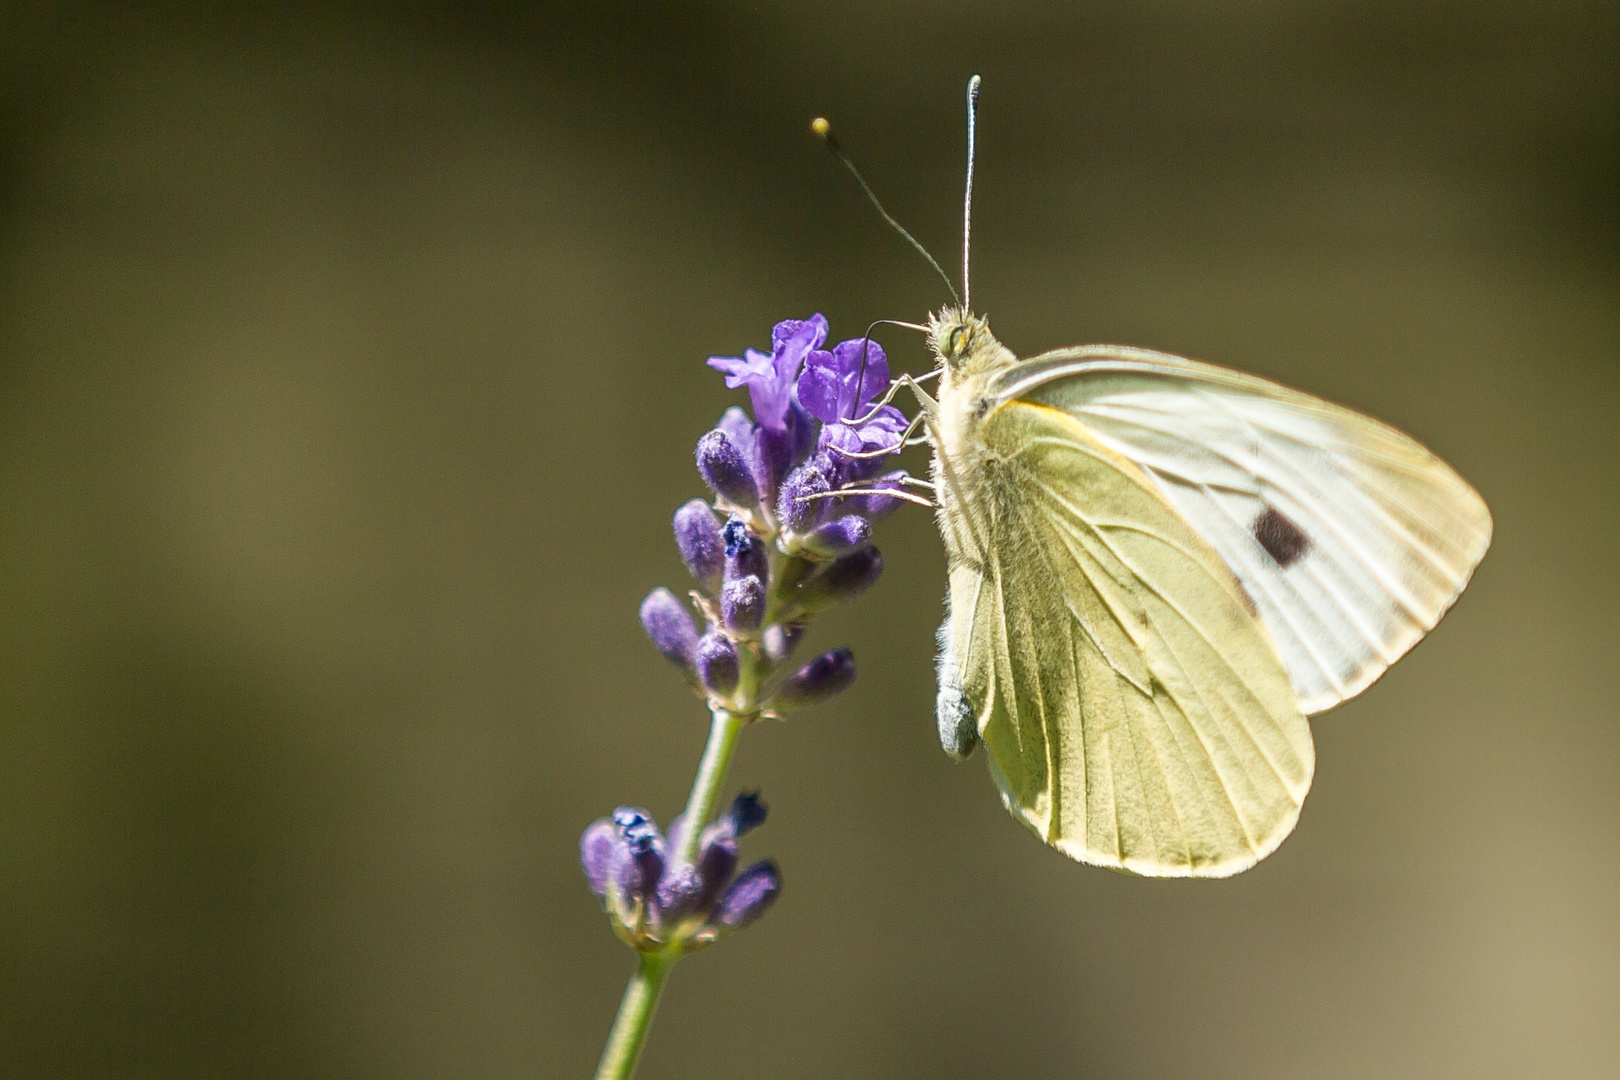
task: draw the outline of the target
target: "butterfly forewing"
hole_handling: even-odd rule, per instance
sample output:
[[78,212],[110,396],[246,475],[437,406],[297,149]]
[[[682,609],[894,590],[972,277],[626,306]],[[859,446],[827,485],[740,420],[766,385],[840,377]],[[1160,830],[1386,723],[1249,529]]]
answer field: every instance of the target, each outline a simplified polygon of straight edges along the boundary
[[951,614],[942,666],[942,699],[956,694],[975,717],[1006,806],[1042,838],[1078,860],[1151,875],[1222,876],[1247,868],[1274,848],[1292,828],[1314,769],[1310,735],[1281,662],[1245,591],[1220,556],[1160,493],[1147,475],[1060,410],[1015,400],[997,405],[974,429],[975,447],[940,447],[951,490],[945,522],[963,535],[991,538],[958,560],[951,575]]
[[1159,492],[1219,554],[1253,601],[1291,678],[1301,712],[1318,713],[1360,692],[1434,626],[1463,589],[1489,543],[1492,524],[1483,500],[1450,467],[1410,437],[1367,417],[1259,378],[1161,353],[1116,346],[1088,346],[1024,360],[1003,373],[990,388],[996,400],[1046,404],[1078,420],[1100,443],[1139,466]]

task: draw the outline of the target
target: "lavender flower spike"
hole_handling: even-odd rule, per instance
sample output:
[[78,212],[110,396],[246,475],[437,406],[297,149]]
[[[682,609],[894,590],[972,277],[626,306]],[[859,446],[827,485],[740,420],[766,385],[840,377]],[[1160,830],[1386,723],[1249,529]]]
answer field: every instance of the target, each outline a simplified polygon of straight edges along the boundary
[[886,460],[902,448],[906,419],[896,407],[877,402],[891,387],[888,357],[876,342],[856,338],[827,349],[828,323],[820,314],[774,325],[769,354],[751,349],[740,357],[711,357],[708,365],[724,373],[728,387],[748,389],[753,411],[729,407],[695,447],[696,465],[715,498],[686,502],[671,522],[681,559],[696,581],[690,606],[667,588],[654,589],[641,604],[640,621],[659,652],[677,664],[713,713],[710,735],[684,813],[672,821],[666,837],[645,810],[626,806],[589,825],[580,839],[580,856],[588,887],[601,899],[613,932],[642,956],[610,1034],[597,1075],[604,1080],[627,1080],[633,1071],[670,964],[758,919],[779,897],[783,881],[775,863],[764,860],[737,874],[740,839],[765,821],[766,807],[754,791],[737,795],[727,810],[715,816],[738,734],[761,717],[775,717],[829,698],[855,681],[855,663],[849,649],[836,649],[800,667],[791,659],[815,613],[863,592],[882,574],[883,558],[872,544],[873,521],[901,503],[906,473],[887,471]]
[[703,831],[693,860],[680,860],[673,853],[681,847],[686,830],[684,815],[671,822],[668,836],[661,835],[655,821],[640,807],[618,807],[611,817],[594,821],[581,837],[581,859],[589,887],[603,901],[616,932],[640,952],[690,951],[712,944],[723,930],[739,927],[758,917],[779,892],[780,880],[773,864],[760,863],[733,881],[739,838],[765,821],[766,807],[755,791],[737,795],[729,809]]

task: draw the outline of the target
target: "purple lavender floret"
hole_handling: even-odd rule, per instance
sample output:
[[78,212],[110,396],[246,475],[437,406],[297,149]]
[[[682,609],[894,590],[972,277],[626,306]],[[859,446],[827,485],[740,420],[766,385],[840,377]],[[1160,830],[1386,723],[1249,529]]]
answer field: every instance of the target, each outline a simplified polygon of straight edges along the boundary
[[724,634],[718,631],[709,631],[698,643],[696,657],[697,672],[703,684],[711,693],[724,697],[736,689],[740,676],[740,665],[736,645]]
[[767,493],[767,504],[774,501],[775,488],[793,461],[801,457],[814,440],[814,422],[797,401],[796,383],[805,357],[827,339],[827,321],[818,313],[807,320],[786,320],[773,327],[771,355],[749,348],[742,358],[711,357],[707,364],[725,374],[728,388],[748,387],[758,426],[753,455],[755,471],[761,490]]
[[722,618],[727,630],[745,634],[758,630],[762,622],[766,603],[765,588],[759,576],[751,574],[725,583],[720,600]]
[[832,490],[831,476],[834,471],[824,455],[818,455],[792,469],[781,486],[777,504],[779,516],[785,528],[794,533],[807,533],[823,518],[832,500],[822,498]]
[[857,513],[848,513],[820,525],[804,537],[803,544],[806,549],[827,558],[844,555],[864,546],[870,541],[872,532],[870,520]]
[[760,917],[776,901],[781,889],[781,879],[779,871],[774,862],[767,860],[750,867],[742,873],[721,898],[713,917],[715,924],[732,928],[744,926]]
[[800,402],[814,416],[825,424],[845,423],[858,418],[867,410],[866,403],[882,395],[888,388],[890,380],[886,354],[879,343],[866,339],[853,339],[839,344],[830,351],[816,349],[809,353],[797,383]]
[[883,457],[855,458],[846,455],[884,450],[897,453],[906,424],[905,416],[891,404],[874,410],[875,401],[886,392],[890,381],[886,355],[878,343],[865,338],[841,342],[830,352],[818,350],[810,354],[798,383],[799,397],[806,410],[823,424],[817,444],[819,450],[829,456],[843,480],[869,477],[882,469]]
[[763,824],[768,816],[768,807],[762,800],[760,791],[740,792],[735,798],[726,816],[737,836],[742,836]]
[[610,888],[616,887],[629,901],[652,898],[665,869],[665,844],[656,824],[644,809],[621,806],[614,811],[612,820],[618,831],[619,856],[614,862],[610,877]]
[[711,489],[735,506],[746,509],[758,504],[759,498],[753,465],[744,452],[726,432],[716,429],[705,434],[698,442],[695,454],[696,462],[700,475]]
[[727,408],[714,428],[722,432],[752,461],[758,426],[746,411],[736,405]]
[[709,366],[725,374],[728,388],[748,387],[756,420],[763,430],[777,432],[786,431],[800,369],[807,355],[822,346],[829,328],[826,319],[818,313],[807,320],[787,320],[777,323],[772,332],[772,353],[768,355],[749,348],[743,358],[712,357],[707,361]]
[[600,899],[606,898],[615,861],[619,858],[620,845],[617,827],[609,818],[595,820],[585,831],[580,840],[581,860],[590,889]]
[[661,586],[650,592],[641,605],[640,617],[644,630],[659,652],[672,662],[689,669],[695,664],[698,642],[695,624],[690,612],[670,590]]
[[702,880],[702,886],[693,906],[700,910],[709,910],[727,887],[738,861],[738,846],[735,831],[731,829],[717,829],[711,825],[711,830],[706,830],[697,861],[697,868]]
[[768,555],[763,541],[754,536],[743,519],[734,515],[722,529],[724,548],[723,572],[725,580],[731,581],[751,575],[763,579],[768,573]]
[[[843,502],[843,507],[851,512],[858,513],[875,522],[887,516],[902,505],[903,499],[881,495],[854,496]],[[909,475],[903,470],[896,470],[867,481],[861,485],[869,489],[891,490],[898,492],[904,490],[904,481]]]
[[782,707],[801,707],[827,700],[852,684],[856,676],[856,668],[852,652],[845,647],[828,652],[813,660],[783,682],[777,693],[777,699]]
[[799,592],[799,604],[805,612],[815,612],[858,596],[877,581],[883,570],[882,555],[876,547],[867,546],[831,562],[819,575],[804,583]]
[[656,895],[658,912],[662,918],[677,918],[686,914],[694,908],[705,889],[705,885],[700,866],[679,864],[668,867],[657,887]]
[[712,509],[702,499],[693,499],[684,504],[676,513],[672,522],[677,545],[683,561],[694,578],[711,592],[718,583],[724,556],[724,543],[719,524]]

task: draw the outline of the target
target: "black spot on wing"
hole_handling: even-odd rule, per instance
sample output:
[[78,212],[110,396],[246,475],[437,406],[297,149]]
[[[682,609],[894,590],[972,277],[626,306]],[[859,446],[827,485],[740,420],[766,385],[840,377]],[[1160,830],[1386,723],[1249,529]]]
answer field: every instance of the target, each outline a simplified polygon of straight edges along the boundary
[[1309,537],[1293,522],[1272,506],[1267,505],[1256,519],[1251,528],[1254,538],[1280,567],[1286,568],[1301,559],[1308,551],[1311,545]]

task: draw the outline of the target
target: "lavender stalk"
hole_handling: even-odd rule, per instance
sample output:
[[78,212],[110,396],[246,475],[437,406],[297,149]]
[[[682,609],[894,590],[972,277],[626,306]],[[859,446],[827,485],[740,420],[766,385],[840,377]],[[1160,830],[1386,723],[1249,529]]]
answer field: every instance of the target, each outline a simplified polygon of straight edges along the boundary
[[[872,523],[899,504],[880,492],[899,489],[904,473],[882,474],[883,462],[902,447],[905,418],[892,406],[872,407],[889,385],[887,360],[878,344],[854,339],[824,351],[827,321],[817,316],[776,324],[770,355],[749,349],[743,358],[710,358],[732,388],[748,387],[754,416],[734,407],[697,443],[697,470],[715,495],[714,503],[688,501],[674,516],[674,539],[698,587],[690,593],[697,615],[668,588],[654,589],[641,604],[640,618],[652,644],[683,673],[711,711],[711,731],[683,814],[663,833],[645,809],[624,806],[586,828],[579,847],[587,882],[604,907],[614,932],[639,954],[639,968],[628,984],[598,1069],[597,1080],[629,1080],[639,1057],[670,969],[678,959],[756,921],[781,894],[781,873],[770,859],[736,873],[739,838],[764,822],[767,808],[755,792],[738,795],[723,814],[715,813],[740,733],[748,724],[820,703],[848,687],[857,673],[852,652],[838,648],[794,669],[792,656],[814,614],[864,592],[882,572],[882,557],[870,543]],[[839,497],[843,487],[878,493]]]

